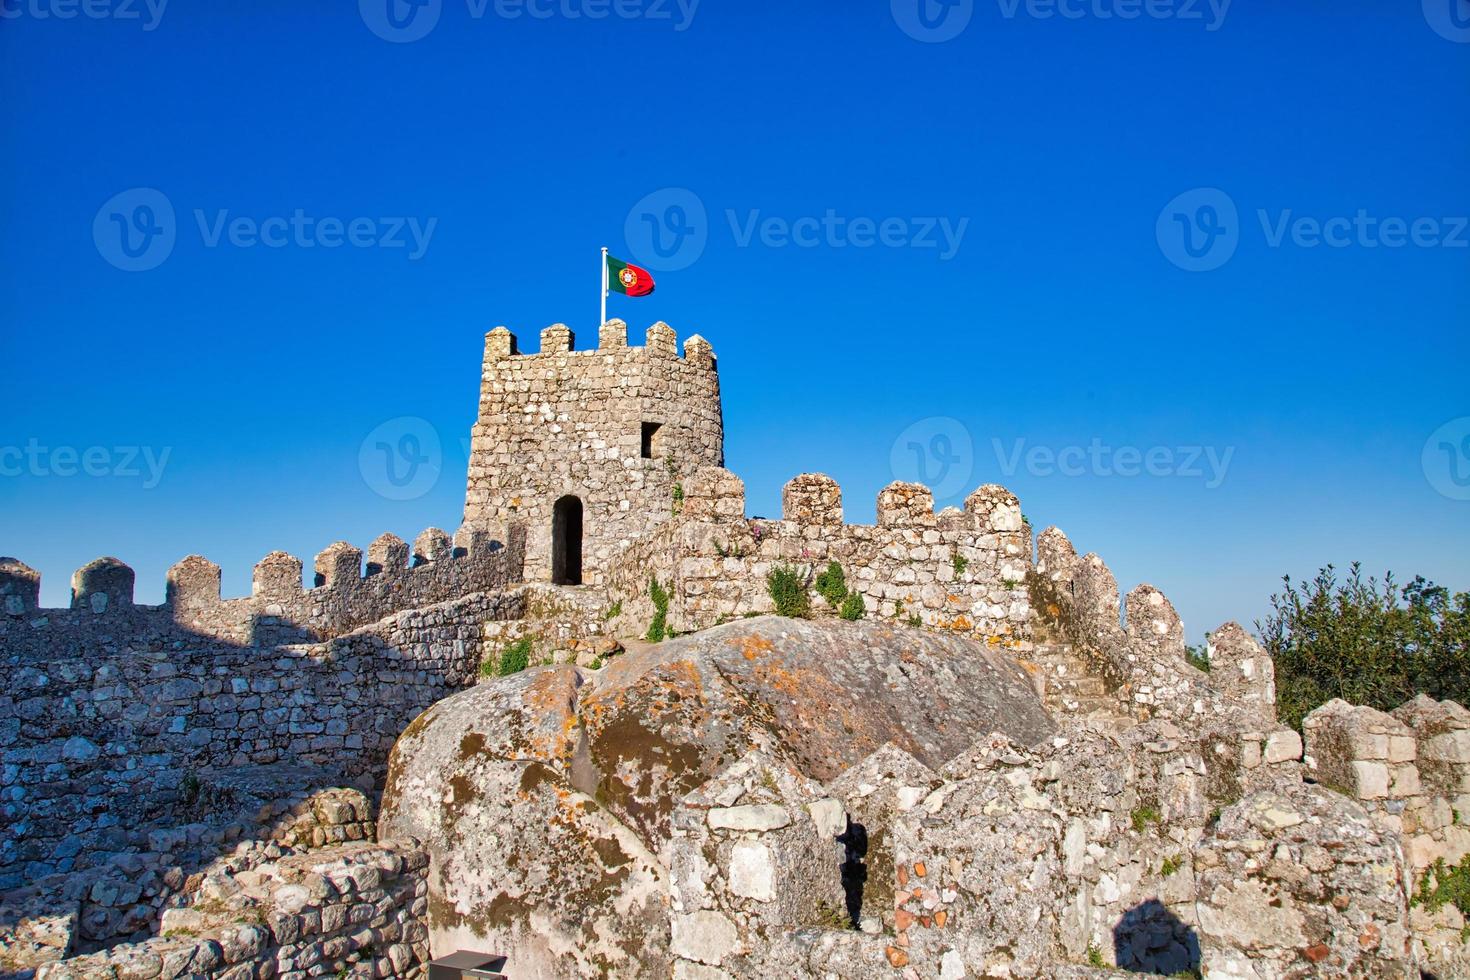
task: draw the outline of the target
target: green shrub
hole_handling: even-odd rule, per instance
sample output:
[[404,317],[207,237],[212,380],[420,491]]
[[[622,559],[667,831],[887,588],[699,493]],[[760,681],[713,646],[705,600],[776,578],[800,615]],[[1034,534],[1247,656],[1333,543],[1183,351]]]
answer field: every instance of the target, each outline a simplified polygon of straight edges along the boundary
[[847,594],[840,607],[839,615],[842,620],[853,621],[862,619],[866,613],[866,606],[863,597],[860,593],[854,591]]
[[649,585],[649,596],[655,608],[655,613],[645,636],[646,641],[656,643],[661,642],[670,632],[667,628],[667,614],[670,598],[668,590],[659,583],[655,577],[651,577]]
[[962,576],[969,564],[968,559],[957,551],[955,551],[952,558],[953,571],[956,578]]
[[810,614],[810,598],[808,592],[809,571],[783,565],[779,565],[772,568],[767,576],[767,591],[774,603],[776,614],[792,618],[808,618]]
[[1103,968],[1108,965],[1100,949],[1095,942],[1089,942],[1086,952],[1087,965],[1096,968]]
[[529,664],[533,642],[531,636],[524,636],[509,645],[501,652],[496,673],[500,676],[508,676],[525,670]]
[[1182,866],[1182,860],[1177,856],[1168,856],[1163,859],[1159,872],[1161,876],[1166,877],[1170,876],[1178,872]]
[[1333,565],[1326,566],[1311,581],[1296,584],[1287,576],[1283,593],[1271,597],[1272,612],[1256,626],[1275,665],[1278,713],[1284,723],[1297,727],[1308,712],[1335,697],[1387,711],[1423,692],[1438,700],[1466,701],[1470,694],[1470,593],[1453,593],[1420,577],[1400,587],[1390,572],[1381,583],[1372,578],[1364,580],[1355,562],[1346,581],[1339,584]]
[[917,613],[912,613],[907,618],[907,624],[911,627],[917,628],[922,627],[923,624],[921,616]]
[[817,591],[833,609],[839,608],[848,593],[845,581],[845,574],[839,562],[833,561],[816,577],[815,586]]
[[621,600],[618,600],[606,611],[603,617],[604,621],[610,621],[619,617],[622,613],[623,604]]

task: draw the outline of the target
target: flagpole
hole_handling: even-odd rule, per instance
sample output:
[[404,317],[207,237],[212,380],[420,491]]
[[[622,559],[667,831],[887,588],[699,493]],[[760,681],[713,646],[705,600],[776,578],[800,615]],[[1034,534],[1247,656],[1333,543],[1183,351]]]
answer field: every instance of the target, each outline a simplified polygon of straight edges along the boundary
[[600,280],[601,284],[600,296],[601,308],[601,317],[599,321],[599,330],[607,321],[606,313],[608,288],[608,267],[607,263],[608,249],[604,246],[601,250]]

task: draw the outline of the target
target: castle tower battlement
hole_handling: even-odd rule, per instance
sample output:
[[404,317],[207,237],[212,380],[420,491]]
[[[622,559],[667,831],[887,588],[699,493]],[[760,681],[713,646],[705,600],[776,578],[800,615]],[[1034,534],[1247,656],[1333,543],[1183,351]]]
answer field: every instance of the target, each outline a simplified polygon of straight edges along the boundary
[[573,333],[562,323],[543,329],[539,353],[521,354],[516,336],[503,326],[486,334],[478,420],[473,427],[464,524],[493,531],[514,518],[527,524],[526,580],[602,584],[611,561],[632,543],[669,519],[682,498],[684,482],[703,466],[723,466],[723,425],[716,357],[707,341],[695,334],[686,340],[680,357],[675,330],[660,321],[647,329],[644,347],[629,347],[627,323],[613,318],[600,326],[596,349],[577,350]]

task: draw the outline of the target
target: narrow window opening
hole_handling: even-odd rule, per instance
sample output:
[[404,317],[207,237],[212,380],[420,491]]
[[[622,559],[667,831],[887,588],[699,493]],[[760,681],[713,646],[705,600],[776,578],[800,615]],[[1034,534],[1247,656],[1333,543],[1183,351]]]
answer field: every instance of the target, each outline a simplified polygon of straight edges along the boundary
[[552,521],[552,583],[562,585],[581,585],[582,578],[583,504],[577,496],[568,495],[557,500],[554,506]]
[[658,423],[644,421],[641,427],[641,457],[647,459],[659,458],[662,439],[661,433],[662,425]]

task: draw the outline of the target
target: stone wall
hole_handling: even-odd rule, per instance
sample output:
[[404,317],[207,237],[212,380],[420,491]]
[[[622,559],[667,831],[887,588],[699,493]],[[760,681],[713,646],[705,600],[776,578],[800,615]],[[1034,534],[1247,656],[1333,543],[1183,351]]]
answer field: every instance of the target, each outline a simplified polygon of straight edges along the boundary
[[[813,582],[832,560],[843,566],[847,587],[863,596],[867,617],[974,635],[1019,651],[1029,647],[1031,610],[1024,583],[1031,566],[1030,532],[1023,522],[1018,500],[1001,486],[983,486],[969,496],[964,510],[949,507],[936,515],[930,490],[918,484],[894,483],[879,492],[876,526],[843,523],[840,487],[826,475],[802,474],[783,489],[783,520],[747,520],[743,483],[722,468],[705,468],[688,480],[679,516],[629,550],[608,579],[609,594],[623,604],[619,630],[641,634],[655,612],[648,593],[650,576],[670,589],[669,626],[680,632],[702,629],[737,617],[774,611],[766,576],[777,566],[790,566]],[[813,590],[813,607],[818,616],[835,614]]]
[[[1378,827],[1402,837],[1408,873],[1415,888],[1431,888],[1440,872],[1461,865],[1470,853],[1470,712],[1455,702],[1437,702],[1423,694],[1389,713],[1335,699],[1309,713],[1303,721],[1308,765],[1317,780],[1353,798],[1368,810]],[[1434,963],[1443,977],[1470,974],[1470,958],[1462,942],[1466,919],[1452,903],[1435,909],[1420,905],[1414,909],[1414,925],[1426,961]]]
[[36,980],[97,980],[122,976],[141,980],[187,976],[249,980],[262,977],[296,980],[323,975],[415,978],[424,975],[427,961],[426,896],[427,854],[410,842],[388,845],[364,842],[335,845],[262,863],[229,862],[201,887],[200,902],[164,912],[161,933],[156,938],[42,966]]
[[[258,647],[231,644],[191,632],[164,610],[77,611],[87,620],[50,627],[19,619],[2,631],[8,683],[0,704],[0,891],[58,872],[78,872],[126,852],[147,852],[150,831],[185,823],[191,797],[255,767],[291,767],[301,788],[381,776],[390,747],[404,727],[428,705],[474,682],[484,653],[485,622],[521,616],[525,598],[518,592],[491,591],[404,611],[323,642]],[[484,558],[443,559],[443,563],[506,565],[515,548]],[[490,582],[510,575],[504,567]]]
[[708,343],[696,335],[687,339],[680,358],[673,329],[660,321],[648,329],[646,347],[629,348],[626,323],[613,319],[602,326],[596,350],[576,350],[571,332],[559,323],[542,332],[540,353],[520,355],[515,336],[501,326],[486,336],[478,421],[473,429],[465,518],[472,527],[497,528],[514,519],[528,523],[527,578],[532,581],[552,581],[552,519],[555,502],[570,495],[581,502],[582,582],[600,584],[618,553],[671,516],[680,484],[702,465],[723,465],[723,428],[717,367]]
[[268,646],[330,639],[398,612],[505,587],[522,579],[525,534],[522,526],[512,525],[502,542],[477,529],[461,528],[453,538],[437,528],[426,529],[411,546],[391,534],[382,535],[369,545],[365,570],[362,551],[343,541],[331,545],[314,559],[314,588],[303,588],[301,560],[282,551],[272,552],[255,565],[251,596],[221,600],[219,566],[199,556],[188,556],[167,570],[165,603],[155,606],[134,604],[134,570],[114,558],[97,558],[72,576],[72,601],[68,609],[38,608],[40,575],[14,558],[0,558],[0,650],[12,655],[44,655],[60,647],[78,654],[110,642],[126,642],[130,637],[176,635],[193,643],[206,638],[241,646]]
[[1139,584],[1121,601],[1116,577],[1097,554],[1079,557],[1065,533],[1051,526],[1037,537],[1036,566],[1028,581],[1028,591],[1043,629],[1055,639],[1070,642],[1092,672],[1102,679],[1124,710],[1138,718],[1165,717],[1180,721],[1214,716],[1228,709],[1244,709],[1257,718],[1257,725],[1275,726],[1274,671],[1269,657],[1254,639],[1235,623],[1227,623],[1211,634],[1212,671],[1209,676],[1187,662],[1183,624],[1167,597],[1152,585]]

